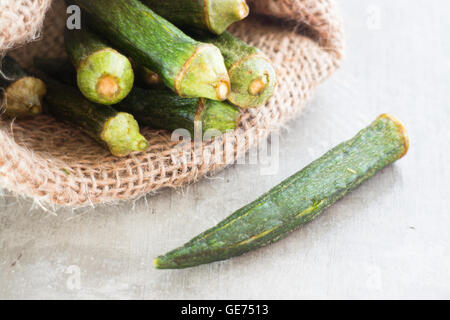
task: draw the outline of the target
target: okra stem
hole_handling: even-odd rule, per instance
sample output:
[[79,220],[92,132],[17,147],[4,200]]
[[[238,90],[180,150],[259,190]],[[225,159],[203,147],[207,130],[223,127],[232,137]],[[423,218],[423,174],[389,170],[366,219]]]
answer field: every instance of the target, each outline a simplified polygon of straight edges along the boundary
[[115,50],[101,38],[90,31],[85,26],[80,30],[65,31],[65,41],[67,52],[77,71],[77,79],[78,87],[85,97],[94,102],[107,105],[114,104],[124,99],[128,94],[133,86],[134,80],[134,73],[130,61],[126,57]]
[[226,67],[227,67],[231,83],[231,90],[228,99],[230,102],[242,108],[255,108],[263,105],[273,96],[277,83],[277,78],[275,70],[270,60],[258,49],[249,45],[225,31],[223,34],[217,37],[198,33],[198,39],[212,44],[219,48],[224,58]]
[[14,59],[9,56],[5,56],[3,59],[1,69],[2,73],[0,76],[0,100],[1,114],[7,118],[20,118],[18,119],[32,117],[42,112],[42,100],[47,91],[45,83],[41,80],[26,73]]
[[245,0],[168,0],[164,1],[158,0],[144,0],[142,1],[154,11],[179,27],[182,28],[186,27],[209,31],[218,35],[222,33],[233,23],[246,18],[249,14],[249,8]]

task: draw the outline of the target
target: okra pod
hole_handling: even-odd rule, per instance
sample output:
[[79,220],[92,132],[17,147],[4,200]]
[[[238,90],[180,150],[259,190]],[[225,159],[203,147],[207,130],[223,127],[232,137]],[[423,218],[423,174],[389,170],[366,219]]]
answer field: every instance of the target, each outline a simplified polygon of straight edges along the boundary
[[402,124],[392,116],[384,114],[379,117],[369,126],[361,131],[352,139],[339,145],[253,202],[242,208],[216,226],[196,237],[182,247],[156,259],[155,266],[161,269],[179,269],[231,258],[282,239],[300,226],[319,216],[323,211],[374,175],[378,171],[402,157],[407,153],[409,145],[407,134]]
[[249,14],[249,8],[245,0],[168,0],[164,1],[158,0],[141,0],[155,12],[181,28],[188,27],[202,30],[206,30],[218,35],[223,33],[232,23],[246,18]]
[[111,105],[117,103],[125,98],[133,87],[134,79],[134,73],[130,61],[123,55],[114,49],[101,38],[83,26],[81,30],[66,30],[65,35],[65,39],[66,49],[69,57],[77,71],[77,83],[80,90],[86,98],[96,103],[107,105]]
[[189,37],[169,22],[161,17],[137,0],[98,0],[94,1],[88,0],[72,0],[71,2],[78,5],[84,10],[83,14],[87,17],[91,27],[99,32],[125,54],[138,63],[156,72],[168,87],[182,97],[202,97],[214,100],[226,100],[230,89],[230,83],[228,74],[220,51],[213,45],[198,42]]
[[194,136],[196,131],[200,129],[203,132],[214,129],[223,133],[236,129],[239,117],[239,110],[235,107],[225,102],[210,100],[202,98],[181,98],[170,91],[166,89],[155,89],[147,90],[135,87],[127,98],[115,107],[119,110],[133,114],[140,124],[156,128],[169,130],[186,129]]
[[[177,129],[185,129],[189,131],[192,138],[200,127],[203,133],[211,129],[217,130],[223,133],[236,129],[239,118],[239,110],[234,106],[226,102],[215,101],[203,98],[181,98],[166,88],[160,88],[144,89],[136,86],[125,99],[114,106],[115,109],[132,114],[138,121],[142,125],[173,131]],[[74,86],[74,69],[67,60],[34,58],[34,63],[36,68],[46,73],[64,83],[69,85]]]
[[273,96],[277,83],[277,79],[276,72],[271,61],[258,49],[244,42],[225,31],[222,35],[215,37],[205,34],[199,34],[199,39],[212,44],[219,48],[224,58],[226,67],[227,67],[231,83],[231,91],[228,97],[230,102],[242,108],[255,108],[263,105]]
[[84,132],[109,150],[113,156],[122,157],[129,155],[133,151],[145,151],[148,147],[148,141],[140,134],[138,124],[132,115],[124,112],[119,112],[110,106],[99,105],[88,100],[80,94],[76,88],[59,83],[51,79],[45,79],[48,84],[48,93],[45,99],[46,105],[48,112],[60,120],[77,126]]
[[1,113],[7,118],[25,118],[34,116],[42,112],[42,104],[43,98],[47,91],[45,83],[41,80],[35,77],[30,75],[22,69],[20,65],[10,56],[5,56],[2,61],[0,79],[0,97]]

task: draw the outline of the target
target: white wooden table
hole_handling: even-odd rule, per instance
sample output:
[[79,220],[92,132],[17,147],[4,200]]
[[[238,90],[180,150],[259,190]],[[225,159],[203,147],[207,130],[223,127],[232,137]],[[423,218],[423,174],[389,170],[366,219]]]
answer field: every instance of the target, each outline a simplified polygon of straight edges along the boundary
[[[165,191],[136,201],[74,212],[63,211],[54,216],[39,209],[27,200],[14,198],[7,193],[0,201],[0,298],[137,298],[176,299],[233,298],[237,299],[320,298],[450,298],[450,36],[450,3],[445,0],[364,0],[340,0],[341,8],[346,21],[347,41],[347,58],[344,66],[331,80],[321,87],[302,116],[291,123],[280,139],[280,168],[275,175],[261,175],[258,165],[237,165],[212,178],[178,191]],[[407,157],[385,170],[327,211],[324,215],[277,244],[228,261],[181,271],[156,271],[151,263],[154,257],[185,242],[291,175],[341,141],[349,138],[383,112],[393,113],[403,121],[411,137],[411,150]]]

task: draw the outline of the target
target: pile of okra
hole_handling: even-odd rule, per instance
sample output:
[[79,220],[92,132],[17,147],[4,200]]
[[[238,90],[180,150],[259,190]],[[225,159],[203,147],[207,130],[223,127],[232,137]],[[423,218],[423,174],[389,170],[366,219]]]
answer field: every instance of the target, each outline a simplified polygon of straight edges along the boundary
[[[230,25],[248,16],[249,8],[244,0],[113,0],[69,0],[68,5],[77,6],[81,13],[80,28],[65,31],[65,43],[69,59],[57,59],[35,58],[34,66],[40,76],[30,75],[8,56],[2,62],[2,73],[7,76],[0,79],[0,90],[5,117],[22,118],[46,112],[61,120],[75,125],[110,151],[112,155],[120,157],[135,151],[144,151],[149,147],[146,138],[141,135],[139,125],[168,130],[184,129],[195,135],[200,131],[211,137],[210,129],[223,133],[237,128],[240,109],[261,107],[273,96],[276,85],[276,74],[271,62],[260,50],[247,44],[225,31]],[[317,217],[330,206],[383,168],[404,156],[409,149],[409,141],[403,125],[393,115],[383,114],[349,141],[343,142],[251,203],[238,210],[220,223],[178,248],[155,259],[154,264],[158,269],[180,269],[231,258],[280,240],[296,229]]]
[[170,0],[163,1],[155,0],[69,0],[67,5],[77,9],[79,21],[69,31],[69,23],[65,28],[64,38],[68,59],[51,59],[44,57],[34,57],[34,74],[24,70],[15,60],[8,56],[3,59],[0,87],[4,118],[28,118],[44,112],[50,114],[59,120],[75,125],[102,145],[114,156],[123,157],[132,152],[146,151],[149,143],[140,132],[140,125],[172,131],[179,129],[186,129],[193,135],[214,130],[221,134],[236,129],[241,109],[261,107],[272,97],[276,86],[276,73],[270,60],[258,49],[240,40],[226,31],[230,25],[247,17],[250,10],[245,0],[212,0],[208,1]]

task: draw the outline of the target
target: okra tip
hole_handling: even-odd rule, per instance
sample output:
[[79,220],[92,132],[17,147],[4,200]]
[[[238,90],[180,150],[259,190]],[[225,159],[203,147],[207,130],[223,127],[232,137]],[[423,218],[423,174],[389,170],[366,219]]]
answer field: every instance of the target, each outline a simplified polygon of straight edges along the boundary
[[238,0],[237,16],[239,19],[243,19],[247,17],[249,15],[250,11],[249,7],[246,2],[245,0]]
[[122,100],[128,95],[132,88],[134,83],[134,73],[129,59],[113,49],[107,48],[90,55],[90,56],[81,62],[77,69],[77,82],[81,92],[90,100],[97,103],[108,105],[116,104]]
[[181,96],[195,98],[201,97],[221,101],[226,100],[230,90],[230,80],[223,57],[219,49],[213,45],[207,44],[201,44],[186,62],[175,80],[175,91]]
[[9,88],[6,89],[4,103],[4,115],[8,118],[25,118],[34,116],[43,112],[42,111],[43,99],[47,92],[46,84],[40,79],[33,77],[25,77],[13,83]]
[[156,257],[153,262],[154,268],[159,270],[170,269],[174,269],[175,267],[176,266],[171,266],[170,261],[169,261],[163,257]]
[[168,256],[159,256],[153,260],[153,264],[156,269],[160,270],[179,269],[183,269],[187,267],[188,266],[182,266],[180,265]]
[[119,112],[119,113],[107,121],[104,126],[101,134],[101,138],[106,144],[111,153],[115,156],[120,157],[126,156],[133,151],[145,151],[149,145],[145,137],[140,134],[139,125],[132,115],[124,112]]
[[386,119],[394,124],[398,131],[400,136],[401,137],[403,141],[404,149],[403,153],[399,156],[399,159],[405,156],[408,152],[410,147],[410,143],[409,136],[406,129],[403,124],[398,118],[391,114],[386,113],[379,115],[378,119],[382,119],[382,118]]
[[162,80],[160,76],[156,73],[150,70],[147,70],[143,76],[144,83],[145,83],[150,86],[156,86],[162,84]]
[[141,135],[140,139],[136,140],[135,145],[134,143],[133,151],[145,151],[149,146],[149,144],[147,140],[142,136]]
[[272,63],[265,55],[259,53],[248,56],[243,59],[236,62],[230,67],[229,71],[231,82],[231,92],[228,98],[230,102],[242,108],[256,108],[265,104],[274,94],[277,83],[277,77],[276,72]]
[[153,260],[153,264],[156,269],[162,269],[161,266],[161,261],[159,257],[158,257]]
[[214,1],[206,0],[205,2],[206,6],[207,22],[208,28],[214,33],[219,35],[223,33],[231,24],[237,21],[245,19],[249,15],[250,11],[248,4],[245,0],[225,0],[220,2],[220,5],[215,4]]

